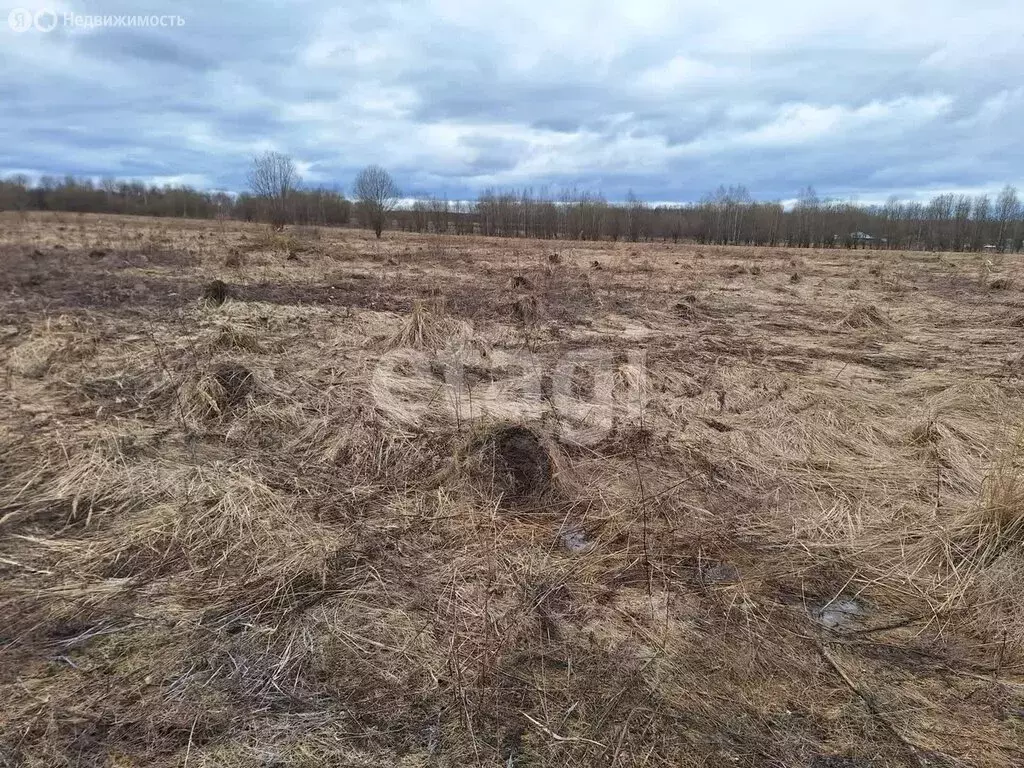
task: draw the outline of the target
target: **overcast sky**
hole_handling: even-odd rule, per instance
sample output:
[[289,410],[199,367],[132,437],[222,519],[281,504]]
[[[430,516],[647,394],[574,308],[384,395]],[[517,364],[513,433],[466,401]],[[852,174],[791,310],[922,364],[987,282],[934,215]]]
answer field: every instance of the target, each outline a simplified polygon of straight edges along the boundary
[[[373,161],[389,168],[407,195],[429,193],[463,199],[489,186],[577,186],[620,200],[630,188],[647,201],[694,200],[721,184],[744,184],[758,199],[790,199],[809,183],[820,195],[871,202],[895,193],[909,198],[944,191],[979,191],[1024,181],[1024,0],[737,0],[715,4],[700,0],[411,0],[407,2],[239,2],[219,0],[5,3],[3,19],[15,5],[34,11],[49,7],[59,16],[56,29],[15,31],[0,20],[0,172],[128,177],[240,191],[253,153],[272,148],[294,156],[306,182],[348,189],[357,169]],[[174,14],[185,24],[161,28],[74,28],[64,25],[64,14]]]

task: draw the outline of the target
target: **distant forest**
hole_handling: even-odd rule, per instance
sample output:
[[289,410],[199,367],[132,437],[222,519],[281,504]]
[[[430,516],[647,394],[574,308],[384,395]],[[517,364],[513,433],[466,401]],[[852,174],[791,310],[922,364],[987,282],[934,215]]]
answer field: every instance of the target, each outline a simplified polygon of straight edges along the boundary
[[[653,206],[631,194],[622,202],[610,202],[600,195],[572,190],[553,195],[529,190],[486,190],[474,201],[451,201],[429,198],[407,201],[387,211],[387,227],[404,231],[575,240],[665,241],[770,246],[872,248],[880,249],[1019,252],[1024,248],[1024,208],[1014,187],[1007,186],[996,197],[941,194],[925,204],[891,199],[883,205],[862,205],[821,198],[810,187],[801,192],[794,206],[754,200],[744,187],[721,187],[697,203]],[[220,218],[322,226],[370,225],[358,202],[335,190],[295,187],[272,213],[267,199],[258,195],[200,191],[186,186],[156,186],[130,181],[43,177],[35,186],[25,177],[14,176],[0,182],[0,210],[130,214],[166,217]]]

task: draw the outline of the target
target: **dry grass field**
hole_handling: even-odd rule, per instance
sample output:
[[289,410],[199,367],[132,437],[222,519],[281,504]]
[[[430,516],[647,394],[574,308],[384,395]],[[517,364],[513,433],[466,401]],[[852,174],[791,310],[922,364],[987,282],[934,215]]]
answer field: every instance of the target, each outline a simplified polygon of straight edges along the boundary
[[0,766],[744,766],[830,768],[1023,765],[1024,749],[1024,266],[1020,256],[510,240],[322,229],[273,233],[256,224],[43,214],[1,216],[0,235]]

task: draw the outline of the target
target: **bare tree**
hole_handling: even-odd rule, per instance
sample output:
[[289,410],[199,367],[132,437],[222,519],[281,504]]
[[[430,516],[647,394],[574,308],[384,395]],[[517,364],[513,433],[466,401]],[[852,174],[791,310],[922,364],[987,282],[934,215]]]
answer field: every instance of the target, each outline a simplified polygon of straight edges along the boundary
[[632,190],[629,190],[626,197],[626,201],[624,210],[626,219],[626,231],[629,238],[632,242],[638,242],[645,233],[645,222],[647,211],[647,207],[645,203],[634,194]]
[[955,200],[953,218],[954,216],[954,225],[952,251],[961,251],[968,247],[970,243],[969,232],[970,220],[972,209],[972,199],[966,195],[958,195]]
[[372,227],[377,237],[380,238],[387,216],[397,205],[400,195],[400,190],[388,172],[378,165],[370,165],[362,170],[355,179],[354,193],[366,222]]
[[986,243],[985,238],[991,213],[991,202],[987,195],[982,194],[974,198],[972,211],[973,225],[974,226],[971,244],[972,249],[976,251],[981,251]]
[[1021,206],[1016,188],[1008,184],[1000,193],[995,204],[995,214],[998,225],[996,243],[1000,252],[1008,250],[1015,250],[1016,244],[1012,242],[1015,228],[1015,220],[1021,215]]
[[269,203],[271,222],[275,227],[282,227],[287,220],[287,207],[289,198],[299,185],[300,179],[295,163],[290,156],[275,151],[268,151],[255,157],[248,175],[248,184],[254,196],[265,199]]
[[822,203],[813,187],[809,186],[800,191],[794,209],[796,220],[796,234],[795,239],[791,239],[790,245],[802,247],[810,247],[818,242],[818,232],[820,225],[820,211]]

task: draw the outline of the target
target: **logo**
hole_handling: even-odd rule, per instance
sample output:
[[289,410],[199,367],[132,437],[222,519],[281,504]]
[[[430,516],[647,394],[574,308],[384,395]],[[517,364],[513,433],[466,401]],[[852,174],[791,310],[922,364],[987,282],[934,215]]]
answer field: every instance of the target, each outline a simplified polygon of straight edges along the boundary
[[42,9],[34,14],[34,25],[39,31],[48,32],[52,30],[56,27],[58,19],[56,13],[47,9]]
[[82,14],[64,13],[60,16],[52,10],[46,8],[35,11],[24,8],[16,8],[8,13],[8,26],[16,33],[22,33],[32,29],[42,32],[50,32],[60,25],[69,29],[84,29],[89,30],[101,27],[183,27],[187,21],[181,15],[118,15]]
[[16,8],[11,10],[8,16],[8,24],[12,31],[19,33],[24,32],[32,28],[34,24],[34,13],[28,9],[20,8]]
[[22,33],[32,29],[44,32],[48,32],[54,29],[58,23],[58,17],[56,13],[48,9],[34,11],[24,8],[15,8],[8,14],[8,24],[11,30],[17,33]]
[[639,349],[617,354],[603,348],[575,349],[558,358],[541,357],[524,348],[513,352],[489,348],[468,330],[468,336],[450,339],[444,348],[432,351],[420,348],[400,347],[383,354],[371,375],[370,393],[379,412],[395,426],[459,425],[480,420],[526,421],[549,418],[562,436],[580,445],[593,445],[613,433],[619,427],[643,421],[649,394],[645,353]]

